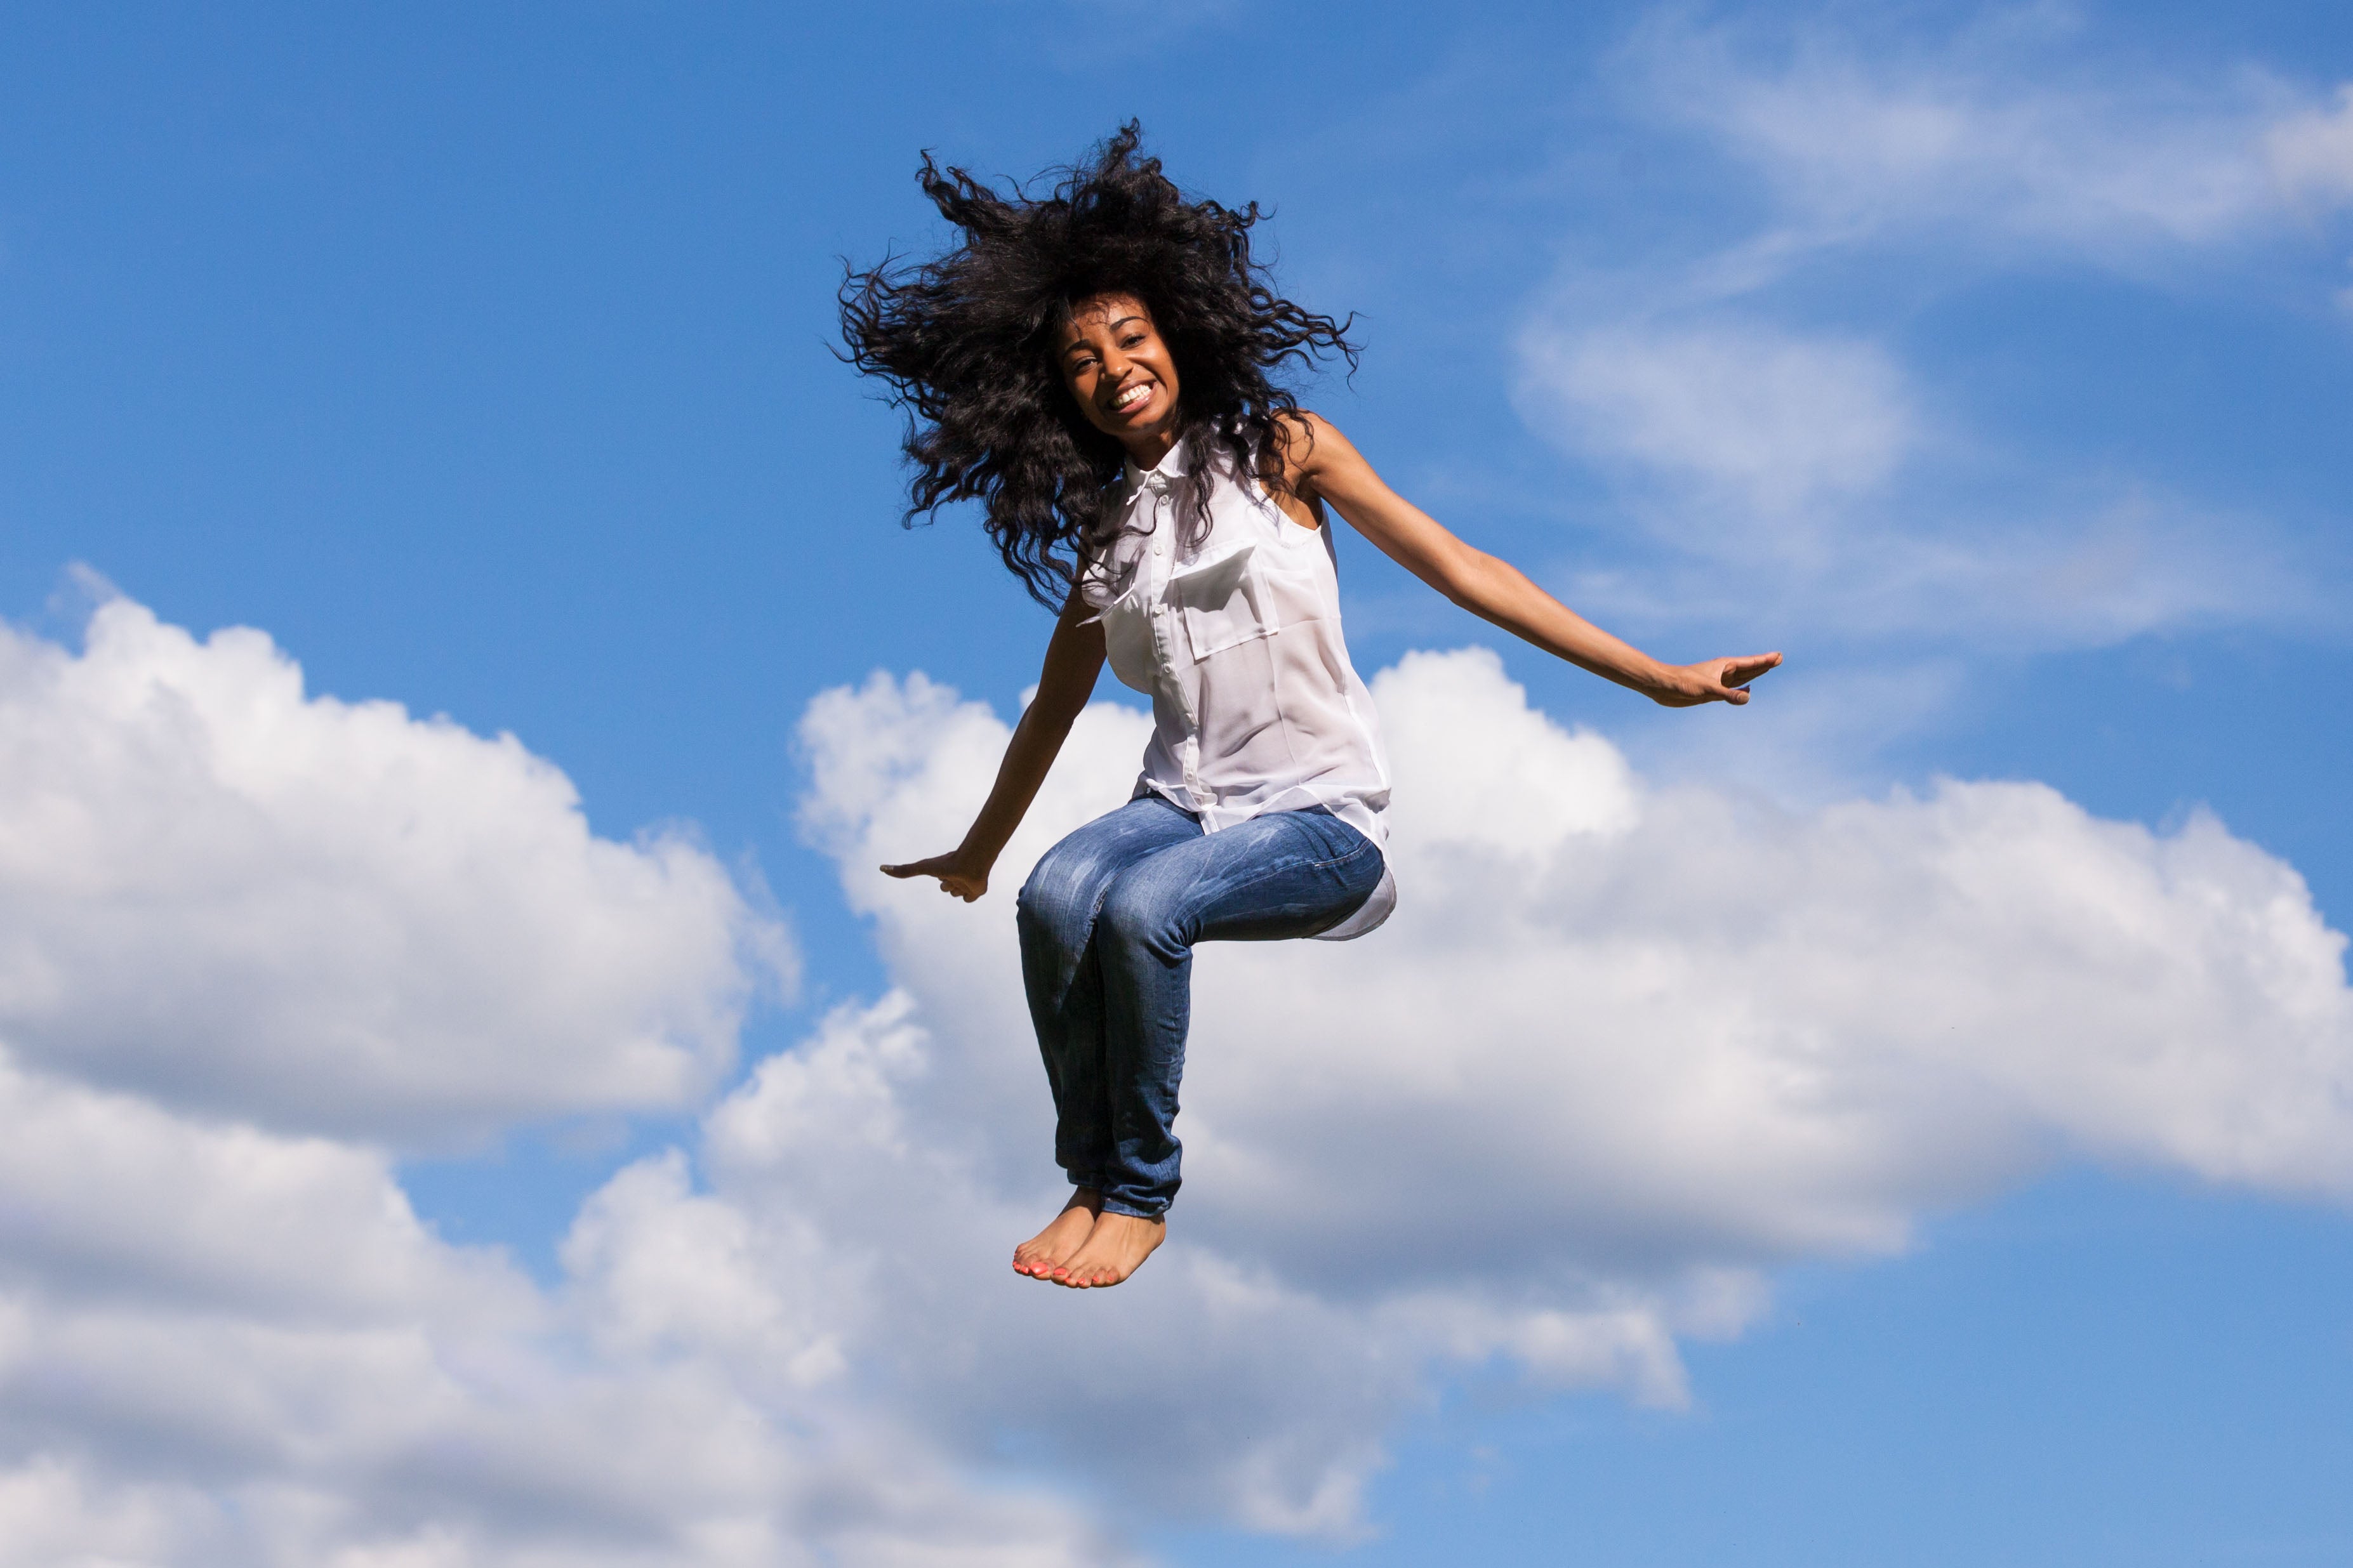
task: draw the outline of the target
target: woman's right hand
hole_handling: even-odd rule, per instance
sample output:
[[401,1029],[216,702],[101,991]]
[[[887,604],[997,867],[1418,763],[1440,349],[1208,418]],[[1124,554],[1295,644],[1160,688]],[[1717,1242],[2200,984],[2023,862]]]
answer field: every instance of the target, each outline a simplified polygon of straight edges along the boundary
[[907,879],[929,876],[937,879],[944,891],[969,902],[976,900],[987,891],[989,868],[967,866],[959,851],[913,862],[880,867],[883,873],[893,878]]
[[897,879],[934,878],[944,892],[970,903],[986,894],[993,864],[1018,826],[1076,718],[1086,704],[1106,657],[1103,631],[1082,595],[1073,593],[1063,608],[1048,648],[1038,689],[1016,725],[987,800],[955,851],[914,862],[881,867],[884,874]]

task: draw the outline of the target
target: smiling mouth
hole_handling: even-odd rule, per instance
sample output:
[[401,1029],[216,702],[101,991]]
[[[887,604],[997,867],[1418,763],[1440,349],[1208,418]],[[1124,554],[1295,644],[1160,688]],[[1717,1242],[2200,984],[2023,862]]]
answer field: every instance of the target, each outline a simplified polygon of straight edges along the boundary
[[1130,411],[1149,398],[1153,384],[1146,382],[1138,384],[1123,391],[1110,405],[1113,413],[1123,413]]

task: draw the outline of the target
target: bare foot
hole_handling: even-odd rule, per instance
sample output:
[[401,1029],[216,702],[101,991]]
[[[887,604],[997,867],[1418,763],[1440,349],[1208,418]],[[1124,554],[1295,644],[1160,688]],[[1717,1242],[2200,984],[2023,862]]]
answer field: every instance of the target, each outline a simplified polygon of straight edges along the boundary
[[1077,1289],[1114,1286],[1128,1278],[1160,1244],[1166,1235],[1166,1220],[1110,1213],[1100,1214],[1083,1244],[1066,1264],[1048,1276],[1056,1282]]
[[1016,1272],[1042,1279],[1079,1250],[1101,1211],[1103,1200],[1098,1189],[1082,1187],[1075,1190],[1066,1205],[1044,1229],[1015,1249],[1012,1266]]

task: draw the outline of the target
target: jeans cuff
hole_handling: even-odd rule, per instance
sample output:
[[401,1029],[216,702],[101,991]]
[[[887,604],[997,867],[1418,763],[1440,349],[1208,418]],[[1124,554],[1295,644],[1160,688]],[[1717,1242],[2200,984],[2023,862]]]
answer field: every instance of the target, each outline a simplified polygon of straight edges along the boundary
[[1103,1213],[1148,1219],[1162,1219],[1168,1206],[1167,1201],[1161,1201],[1156,1207],[1146,1208],[1124,1199],[1106,1196],[1103,1207]]

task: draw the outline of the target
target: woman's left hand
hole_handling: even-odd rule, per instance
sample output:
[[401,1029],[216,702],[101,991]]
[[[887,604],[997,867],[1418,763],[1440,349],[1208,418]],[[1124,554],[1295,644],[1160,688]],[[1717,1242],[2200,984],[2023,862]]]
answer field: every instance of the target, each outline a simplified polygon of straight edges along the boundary
[[1647,688],[1647,694],[1661,705],[1681,708],[1718,700],[1739,706],[1750,700],[1746,686],[1783,661],[1781,653],[1774,652],[1760,655],[1719,658],[1686,666],[1665,668],[1661,682]]
[[1738,706],[1749,700],[1745,686],[1782,661],[1778,652],[1667,667],[1568,609],[1508,563],[1469,545],[1388,488],[1341,433],[1316,416],[1301,413],[1285,425],[1281,486],[1295,498],[1326,501],[1386,554],[1457,605],[1557,657],[1648,696],[1662,705],[1682,708],[1718,701]]

